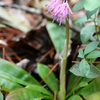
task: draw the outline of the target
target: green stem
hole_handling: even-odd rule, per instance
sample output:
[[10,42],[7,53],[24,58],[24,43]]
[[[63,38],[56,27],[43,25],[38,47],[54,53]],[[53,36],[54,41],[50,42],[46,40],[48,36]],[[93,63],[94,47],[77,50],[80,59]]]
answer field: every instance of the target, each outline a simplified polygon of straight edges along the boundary
[[66,90],[66,85],[65,87],[66,81],[66,73],[65,75],[66,67],[67,57],[68,51],[69,37],[69,22],[66,21],[66,37],[64,45],[64,53],[63,57],[61,61],[61,65],[60,76],[60,88],[59,95],[58,96],[59,100],[65,100]]
[[[69,23],[66,19],[66,34],[67,44],[67,48],[69,44]],[[68,52],[68,47],[67,50]]]
[[97,70],[100,72],[100,70],[92,64],[92,63],[85,59],[87,62]]

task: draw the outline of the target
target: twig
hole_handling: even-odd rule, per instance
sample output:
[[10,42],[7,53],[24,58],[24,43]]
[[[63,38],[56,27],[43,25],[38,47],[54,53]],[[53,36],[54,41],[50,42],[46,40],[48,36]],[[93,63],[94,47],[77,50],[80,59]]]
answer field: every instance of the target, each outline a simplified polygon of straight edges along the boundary
[[32,8],[25,6],[20,6],[16,4],[14,4],[8,5],[2,2],[0,2],[0,6],[13,8],[20,9],[31,13],[35,13],[40,15],[41,13],[41,11],[34,8]]
[[[46,18],[50,20],[52,20],[52,18],[48,17],[45,13],[41,12],[41,11],[34,8],[30,8],[30,7],[15,5],[17,4],[8,5],[4,3],[0,3],[0,6],[14,8],[23,10],[27,12],[34,13],[41,15],[42,15]],[[73,31],[79,34],[80,34],[81,29],[73,25],[69,25],[69,28]],[[65,26],[65,23],[63,23],[61,24]],[[57,21],[56,23],[58,23]]]
[[3,46],[3,59],[5,59],[5,46]]
[[54,92],[54,100],[56,100],[57,92]]
[[8,50],[15,56],[18,61],[21,61],[22,60],[12,49],[8,47]]
[[[100,61],[95,61],[97,62],[89,62],[92,63],[96,64],[100,63]],[[72,63],[81,63],[77,61],[76,61],[72,61]]]
[[15,64],[12,60],[10,56],[6,53],[6,58],[11,62],[14,64]]
[[9,55],[8,51],[6,49],[6,58],[11,62],[14,64],[15,64],[12,60],[10,56]]
[[60,63],[56,63],[48,73],[40,83],[44,83],[43,82],[49,75],[59,64]]
[[32,27],[28,32],[24,33],[12,38],[13,41],[19,41],[21,37],[22,38],[25,38],[27,34],[28,33],[34,29],[35,27],[39,25],[42,20],[42,18],[40,18],[38,22],[33,26]]
[[[53,48],[50,50],[41,58],[40,59],[37,63],[39,63],[47,56],[55,49]],[[37,65],[36,63],[31,69],[31,71],[35,69]]]
[[79,76],[77,76],[77,77],[72,85],[69,90],[70,92],[71,90],[79,78]]
[[13,36],[14,38],[14,34],[10,34],[12,35],[8,35],[10,36],[6,38],[5,42],[7,42],[12,39]]
[[[72,61],[76,60],[75,59],[79,48],[79,45],[78,45],[75,51]],[[72,62],[71,66],[73,66],[73,62]]]
[[77,61],[76,61],[72,61],[72,63],[81,63]]

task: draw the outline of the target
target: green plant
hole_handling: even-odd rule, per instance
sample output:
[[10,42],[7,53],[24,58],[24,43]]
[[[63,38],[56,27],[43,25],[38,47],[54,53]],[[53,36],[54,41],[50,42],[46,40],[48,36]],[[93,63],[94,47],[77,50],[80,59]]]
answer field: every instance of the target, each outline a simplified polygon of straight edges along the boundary
[[[99,87],[100,81],[100,64],[94,66],[91,62],[96,60],[96,58],[100,57],[100,52],[97,48],[98,45],[100,45],[99,36],[97,29],[98,24],[100,24],[100,19],[97,19],[98,11],[99,13],[100,0],[82,0],[79,2],[73,7],[73,11],[76,11],[84,8],[86,13],[86,17],[80,17],[80,18],[76,20],[76,23],[82,22],[93,21],[94,23],[94,25],[90,25],[83,28],[82,29],[80,34],[80,38],[83,44],[88,43],[89,43],[85,49],[83,50],[79,50],[79,54],[78,56],[80,59],[80,61],[72,66],[72,68],[70,68],[70,72],[74,73],[72,74],[70,74],[67,87],[66,85],[65,87],[66,82],[65,77],[66,79],[65,68],[66,70],[67,55],[69,39],[69,24],[67,20],[66,23],[66,38],[64,46],[64,55],[61,61],[60,80],[60,84],[59,86],[57,80],[52,71],[49,75],[44,81],[50,89],[53,92],[50,92],[44,88],[42,86],[38,81],[26,72],[20,68],[9,62],[4,60],[0,60],[0,84],[2,88],[1,89],[6,92],[9,93],[6,99],[7,100],[12,100],[10,99],[17,100],[27,100],[25,99],[32,100],[39,100],[43,99],[50,100],[54,100],[54,98],[53,94],[56,93],[57,93],[57,100],[66,100],[64,99],[71,100],[83,100],[83,98],[89,100],[100,100],[100,95],[99,97],[100,91],[100,85]],[[38,64],[37,67],[39,74],[42,79],[47,75],[50,70],[48,67],[42,64]],[[63,48],[59,46],[58,41],[56,41],[54,38],[53,41],[54,45],[57,51],[58,48],[60,53],[61,52]],[[98,41],[92,42],[89,41],[90,37],[96,32],[96,36],[95,36]],[[55,16],[54,17],[54,21],[56,16],[56,18],[59,18],[58,14],[61,14],[60,17],[63,18],[61,17],[65,18],[65,16],[62,16],[62,13],[56,12],[59,13]],[[4,87],[2,87],[3,82],[4,83],[6,83]],[[0,91],[0,97],[3,98],[3,97]],[[64,3],[68,1],[65,0],[64,2]],[[57,46],[55,42],[55,40],[57,43]],[[63,39],[62,42],[63,43],[64,43]],[[54,2],[56,1],[51,0]],[[60,7],[63,8],[63,6]],[[61,24],[62,23],[58,24],[61,25]],[[90,4],[91,1],[91,6]],[[60,21],[62,20],[61,18]]]
[[[99,8],[100,4],[98,4],[100,1],[98,0],[93,1],[93,3],[91,0],[91,6],[90,3],[89,4],[90,0],[82,0],[76,4],[73,8],[72,10],[75,11],[79,10],[84,8],[86,15],[86,17],[81,17],[74,22],[78,23],[90,21],[94,22],[94,25],[90,25],[83,28],[82,29],[80,34],[80,38],[83,44],[86,43],[88,43],[91,36],[93,36],[93,35],[96,31],[95,37],[97,38],[98,42],[97,41],[95,42],[90,42],[87,46],[84,51],[82,50],[79,51],[79,53],[78,57],[82,58],[82,61],[81,59],[80,64],[75,64],[75,65],[69,70],[73,73],[78,76],[81,76],[93,78],[97,77],[100,75],[95,75],[98,70],[98,74],[100,70],[91,63],[92,60],[94,59],[95,62],[96,58],[100,57],[99,55],[100,51],[99,50],[95,50],[95,49],[98,45],[98,43],[100,47],[99,35],[97,29],[97,25],[98,27],[99,21],[100,19],[97,19],[98,14],[99,12]],[[78,70],[81,74],[82,75],[77,75],[80,73],[73,72],[76,70],[71,69],[74,68],[76,67],[74,66],[78,66],[79,70]],[[95,74],[90,77],[90,74],[93,73],[93,69],[95,73]]]
[[[17,100],[27,100],[25,99],[32,100],[43,100],[41,99],[49,100],[53,100],[54,98],[53,94],[56,92],[58,97],[58,85],[57,80],[54,75],[53,73],[49,74],[49,75],[44,81],[50,89],[53,92],[50,92],[47,90],[40,84],[35,80],[36,81],[31,81],[35,79],[22,69],[11,63],[5,60],[0,60],[0,69],[1,67],[0,73],[4,73],[1,75],[0,76],[0,83],[2,91],[9,93],[7,97],[6,96],[6,100],[12,100],[10,99]],[[74,100],[74,98],[81,98],[80,95],[81,93],[84,97],[85,98],[89,98],[93,96],[88,93],[91,92],[91,94],[95,94],[94,88],[97,92],[96,95],[97,96],[100,90],[97,85],[96,89],[94,87],[92,90],[88,91],[86,89],[91,87],[91,85],[94,86],[97,84],[99,85],[100,83],[100,78],[98,78],[94,80],[89,78],[89,79],[81,77],[76,80],[78,81],[74,84],[73,88],[72,85],[72,84],[75,80],[73,79],[76,79],[76,75],[75,77],[73,74],[71,74],[69,80],[67,88],[67,93],[66,98],[70,98],[67,100]],[[43,80],[46,75],[47,75],[50,70],[48,67],[42,64],[38,64],[37,68],[38,68],[39,75],[40,75]],[[10,70],[7,75],[6,72],[7,74],[6,70],[7,70],[10,69]],[[84,94],[86,92],[86,90],[88,95]],[[3,67],[4,69],[1,68]],[[71,86],[72,88],[71,90]],[[73,94],[74,92],[74,96]],[[58,100],[58,98],[56,99]],[[99,100],[98,98],[97,100]]]
[[[41,99],[39,100],[44,99],[51,100],[53,98],[53,94],[52,93],[54,93],[56,91],[58,91],[58,84],[56,79],[53,73],[50,73],[50,74],[44,81],[48,86],[51,90],[52,92],[51,94],[49,91],[48,91],[44,88],[43,88],[41,84],[29,74],[22,69],[11,63],[5,60],[0,59],[0,69],[1,67],[0,74],[1,72],[0,77],[0,84],[2,88],[3,92],[4,91],[8,93],[9,93],[9,94],[6,99],[7,100],[11,100],[13,98],[18,99],[16,100],[22,99],[20,100],[31,99],[38,99],[36,100]],[[44,78],[46,75],[50,70],[48,67],[42,64],[38,64],[38,68],[39,74],[41,77],[42,78]],[[6,86],[2,87],[2,83],[5,83],[5,85]],[[50,82],[53,80],[53,81],[51,84]],[[22,87],[25,86],[25,88]]]
[[78,64],[77,62],[74,66],[73,64],[73,67],[70,68],[70,72],[71,72],[78,76],[81,76],[89,78],[95,78],[99,76],[100,76],[100,71],[99,67],[100,66],[96,67],[90,62],[94,60],[95,62],[95,58],[96,60],[99,56],[100,58],[100,51],[99,50],[95,50],[99,43],[98,41],[94,41],[96,42],[92,42],[88,44],[84,51],[82,50],[79,51],[79,53],[78,57],[82,59]]

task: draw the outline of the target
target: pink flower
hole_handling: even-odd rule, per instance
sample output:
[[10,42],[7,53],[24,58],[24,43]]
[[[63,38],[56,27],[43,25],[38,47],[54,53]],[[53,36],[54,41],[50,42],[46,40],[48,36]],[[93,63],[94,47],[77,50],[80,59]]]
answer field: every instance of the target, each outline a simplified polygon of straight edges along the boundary
[[53,16],[52,14],[53,21],[52,22],[56,21],[54,20],[59,21],[59,25],[60,27],[62,20],[63,22],[65,18],[68,22],[68,15],[70,18],[70,14],[74,14],[73,13],[70,8],[68,4],[67,0],[51,0],[49,4],[45,5],[48,7],[50,7],[50,8],[46,13],[54,11],[53,12]]

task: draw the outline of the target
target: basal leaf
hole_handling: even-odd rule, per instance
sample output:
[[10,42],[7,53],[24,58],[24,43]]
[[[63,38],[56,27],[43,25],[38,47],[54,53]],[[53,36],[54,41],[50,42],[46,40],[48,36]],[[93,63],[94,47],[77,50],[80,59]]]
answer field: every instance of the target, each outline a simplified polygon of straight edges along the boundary
[[[0,84],[3,89],[4,87],[8,88],[12,90],[17,88],[21,88],[22,86],[16,82],[14,82],[11,80],[4,78],[0,77]],[[4,86],[2,86],[2,83],[4,83]]]
[[74,91],[79,89],[80,88],[87,86],[89,84],[85,81],[81,81],[73,90]]
[[72,94],[78,90],[80,88],[84,87],[88,85],[88,83],[84,81],[81,81],[76,87],[71,89],[71,91],[67,96],[66,94],[66,98],[67,98]]
[[0,59],[0,77],[3,78],[7,79],[13,82],[23,84],[21,85],[25,85],[34,84],[41,85],[37,80],[28,73],[22,69],[11,63],[5,60]]
[[81,95],[87,100],[100,100],[100,77],[99,77],[95,79],[91,82],[91,83],[77,92],[76,94]]
[[5,87],[6,85],[5,81],[4,83],[1,84],[1,89]]
[[0,91],[0,100],[4,100],[3,95]]
[[74,8],[73,6],[72,11],[77,11],[84,8],[84,1],[86,0],[81,0],[81,1],[74,5]]
[[29,85],[27,86],[26,87],[26,88],[34,90],[38,92],[42,92],[41,93],[51,96],[52,98],[53,96],[51,93],[41,86],[35,85]]
[[[78,77],[73,74],[71,74],[69,78],[68,84],[67,87],[67,92],[69,92],[70,88],[72,90],[76,90],[74,89],[79,88],[87,85],[89,81],[90,82],[92,79],[91,78],[87,78],[83,77],[85,78],[81,77]],[[72,89],[71,88],[74,82],[75,82],[75,83]],[[77,80],[76,82],[74,81]]]
[[[58,91],[58,85],[55,75],[52,73],[54,72],[50,73],[49,75],[44,81],[53,92]],[[39,63],[37,66],[39,74],[42,79],[44,79],[44,78],[48,73],[50,70],[47,66]]]
[[88,26],[87,26],[83,28],[82,29],[80,35],[81,40],[84,45],[90,38],[94,33],[95,31],[95,26],[94,25],[90,25]]
[[84,100],[78,95],[74,95],[72,96],[67,100]]
[[84,55],[85,55],[91,52],[92,51],[98,46],[99,42],[98,41],[94,41],[94,42],[89,43],[85,49],[84,51]]
[[72,73],[71,73],[69,77],[67,88],[67,92],[69,92],[72,85],[76,79],[77,79],[77,80],[78,81],[74,84],[73,89],[80,83],[80,80],[82,80],[82,77],[77,78],[79,79],[76,78],[78,77]]
[[[49,100],[53,98],[51,96],[48,96],[44,94],[43,93],[37,92],[38,91],[32,90],[32,89],[28,89],[28,88],[19,88],[19,89],[12,90],[7,96],[5,100],[39,100],[40,99],[41,100],[41,99],[46,99]],[[42,98],[40,99],[40,98]]]
[[85,76],[89,76],[88,75],[90,71],[90,67],[86,60],[84,59],[82,60],[81,61],[79,65],[79,69],[81,73]]
[[57,52],[58,51],[60,54],[64,47],[63,45],[64,45],[65,36],[66,30],[64,26],[60,26],[59,28],[58,24],[50,22],[51,21],[48,21],[46,26],[50,37]]

